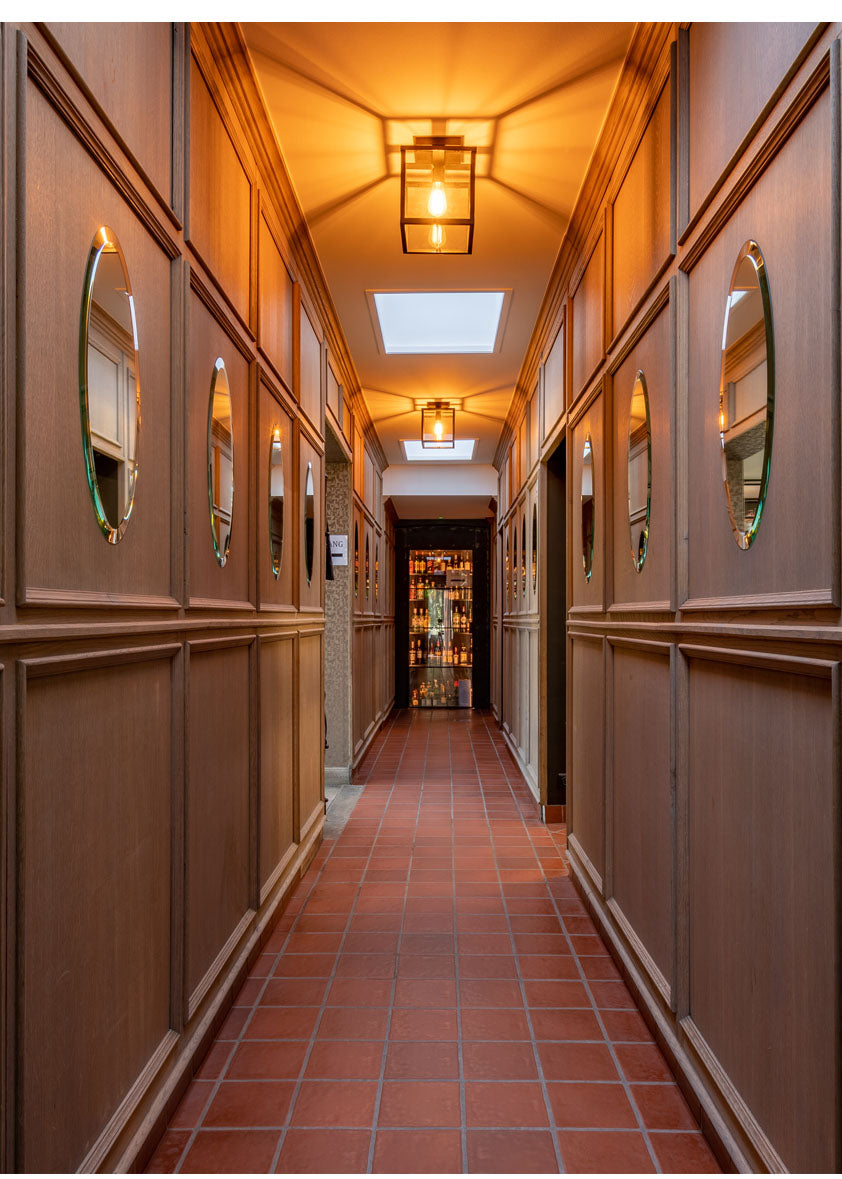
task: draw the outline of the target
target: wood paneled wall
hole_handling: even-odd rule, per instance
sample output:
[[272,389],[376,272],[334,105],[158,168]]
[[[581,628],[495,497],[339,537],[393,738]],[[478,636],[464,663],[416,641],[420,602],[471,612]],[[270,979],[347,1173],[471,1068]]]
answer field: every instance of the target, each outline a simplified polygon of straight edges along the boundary
[[[521,520],[535,491],[543,515],[546,463],[563,442],[567,455],[567,771],[570,862],[576,879],[721,1158],[744,1170],[838,1171],[842,1165],[840,1062],[840,665],[842,661],[840,481],[840,232],[840,25],[639,25],[608,119],[565,238],[497,458],[501,481],[498,544],[500,708],[504,730],[529,778],[532,764],[526,735],[532,702],[523,656],[531,601],[515,597],[506,555],[521,549]],[[726,299],[738,250],[750,238],[759,243],[768,268],[774,329],[776,398],[770,487],[760,527],[751,549],[741,551],[732,537],[722,480],[718,394]],[[638,369],[647,377],[651,423],[651,515],[647,559],[638,573],[630,551],[627,468],[630,401]],[[595,543],[591,580],[583,575],[581,502],[583,446],[589,434],[593,448]],[[543,578],[551,535],[539,527],[539,660],[560,589]],[[522,444],[537,381],[541,429],[535,454]],[[537,792],[543,801],[544,732],[540,732]]]
[[[275,917],[319,844],[323,823],[323,480],[325,415],[339,435],[360,438],[358,511],[371,539],[372,587],[355,625],[365,648],[354,707],[365,741],[391,702],[391,534],[379,499],[383,459],[315,256],[235,26],[106,25],[2,26],[3,159],[0,622],[2,726],[2,1170],[113,1170],[142,1166]],[[96,524],[87,487],[79,418],[79,312],[88,250],[99,226],[110,225],[122,245],[135,298],[142,411],[137,492],[125,537],[110,547]],[[235,492],[230,556],[221,568],[213,552],[208,508],[207,439],[210,380],[218,356],[225,362],[231,394]],[[279,576],[271,568],[268,512],[270,443],[276,429],[281,437],[284,476],[283,549]],[[315,492],[313,576],[305,570],[304,498],[309,463]]]

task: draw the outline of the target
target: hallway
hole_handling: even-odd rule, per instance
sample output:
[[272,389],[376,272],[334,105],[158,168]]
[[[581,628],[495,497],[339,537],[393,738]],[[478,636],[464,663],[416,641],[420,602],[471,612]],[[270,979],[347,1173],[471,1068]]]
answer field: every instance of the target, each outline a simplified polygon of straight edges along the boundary
[[371,746],[357,776],[365,790],[341,832],[332,831],[329,816],[323,845],[278,923],[148,1166],[148,1172],[683,1172],[715,1171],[719,1168],[567,876],[564,828],[545,827],[489,713],[395,712]]

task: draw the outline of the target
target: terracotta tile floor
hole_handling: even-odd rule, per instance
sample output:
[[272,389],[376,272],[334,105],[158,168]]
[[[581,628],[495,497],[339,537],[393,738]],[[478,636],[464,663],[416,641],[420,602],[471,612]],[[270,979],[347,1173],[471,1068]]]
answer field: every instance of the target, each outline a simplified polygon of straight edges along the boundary
[[564,827],[545,827],[492,719],[483,713],[399,712],[377,737],[359,772],[366,786],[344,829],[326,840],[272,934],[149,1164],[149,1172],[694,1172],[719,1170],[698,1127],[567,876]]

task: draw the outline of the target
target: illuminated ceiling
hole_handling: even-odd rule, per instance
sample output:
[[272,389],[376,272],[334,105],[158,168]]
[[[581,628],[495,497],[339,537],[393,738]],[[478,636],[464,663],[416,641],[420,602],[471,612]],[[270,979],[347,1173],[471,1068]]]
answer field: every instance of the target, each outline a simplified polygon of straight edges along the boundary
[[[405,464],[400,439],[419,437],[418,400],[460,398],[456,436],[478,438],[474,463],[491,463],[540,304],[633,31],[631,23],[573,24],[246,23],[242,27],[290,175],[306,217],[363,389],[364,397],[390,464]],[[404,255],[399,224],[400,146],[419,134],[464,134],[466,145],[477,145],[476,223],[473,252],[470,256]],[[372,292],[399,290],[490,290],[511,292],[498,349],[490,355],[385,355],[372,322]]]

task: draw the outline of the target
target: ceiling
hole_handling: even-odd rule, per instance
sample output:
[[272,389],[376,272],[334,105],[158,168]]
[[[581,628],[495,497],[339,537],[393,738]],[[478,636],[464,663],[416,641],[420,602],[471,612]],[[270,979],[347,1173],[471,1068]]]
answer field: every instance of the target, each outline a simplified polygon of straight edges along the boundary
[[[291,178],[311,231],[375,427],[390,465],[405,463],[400,439],[420,437],[419,399],[460,399],[456,436],[478,438],[473,463],[491,464],[545,290],[633,31],[633,23],[552,24],[243,23],[242,27]],[[434,131],[461,135],[478,148],[474,245],[472,255],[404,255],[399,224],[399,146]],[[497,351],[487,355],[384,355],[379,349],[366,292],[378,290],[474,290],[512,291],[505,326]],[[447,478],[444,467],[432,465],[427,478]]]

